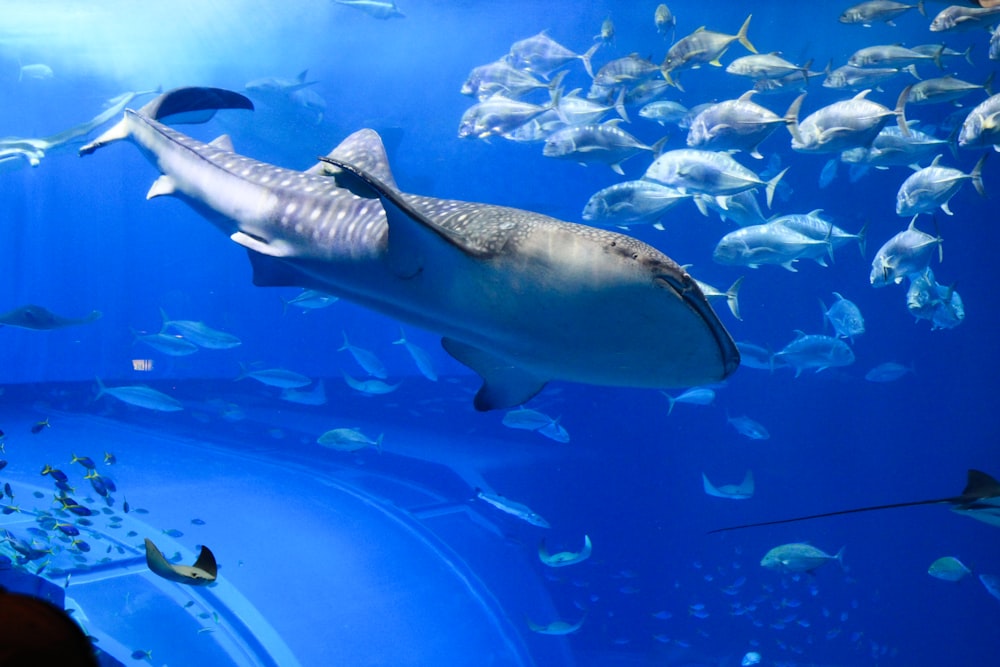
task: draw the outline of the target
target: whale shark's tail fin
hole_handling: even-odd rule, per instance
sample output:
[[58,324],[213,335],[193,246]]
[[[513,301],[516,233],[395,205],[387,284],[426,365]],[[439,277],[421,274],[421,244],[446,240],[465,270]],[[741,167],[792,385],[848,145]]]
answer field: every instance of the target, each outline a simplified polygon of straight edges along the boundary
[[139,113],[154,120],[178,124],[191,124],[204,123],[211,119],[219,109],[240,109],[253,110],[254,106],[251,100],[242,94],[220,88],[200,87],[187,87],[170,90],[156,97],[141,108]]
[[242,109],[253,110],[254,106],[250,99],[238,93],[219,88],[199,87],[188,87],[170,90],[159,95],[145,105],[137,112],[126,110],[124,118],[105,132],[92,142],[83,146],[78,150],[81,156],[90,154],[103,146],[129,137],[131,133],[130,115],[139,115],[152,120],[174,124],[185,123],[204,123],[211,119],[219,109]]

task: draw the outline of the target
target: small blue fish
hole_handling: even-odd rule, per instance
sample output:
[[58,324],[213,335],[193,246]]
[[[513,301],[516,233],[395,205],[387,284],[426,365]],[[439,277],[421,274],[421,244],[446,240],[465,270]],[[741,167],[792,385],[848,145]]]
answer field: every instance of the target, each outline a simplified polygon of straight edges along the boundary
[[112,453],[106,452],[104,454],[104,463],[107,465],[111,465],[117,462],[116,456]]
[[183,532],[176,529],[167,529],[162,531],[164,534],[173,538],[179,538],[183,536]]
[[76,548],[80,551],[85,553],[91,551],[90,545],[86,542],[82,540],[73,540],[72,546]]
[[207,525],[205,521],[199,518],[195,518],[190,521],[194,525],[200,526]]
[[74,537],[79,535],[79,530],[74,525],[70,524],[64,524],[56,523],[55,528],[57,529],[67,536]]
[[728,417],[727,420],[741,435],[753,440],[764,440],[769,439],[770,435],[766,428],[761,424],[745,416],[739,417]]
[[126,514],[130,512],[130,506],[127,500],[128,499],[123,499],[123,503],[122,508],[124,513],[126,513]]
[[54,479],[59,482],[68,482],[68,478],[66,474],[60,470],[53,468],[46,464],[41,472],[42,475],[49,475]]
[[2,513],[5,515],[9,515],[15,513],[20,513],[22,510],[17,506],[11,505],[7,505],[2,508]]
[[80,463],[81,465],[89,470],[93,470],[95,467],[93,460],[89,457],[79,457],[73,453],[71,463]]
[[152,654],[151,650],[147,650],[135,649],[131,654],[132,659],[137,660],[143,660],[152,661]]
[[4,494],[12,500],[14,499],[14,495],[11,487],[9,482],[4,484],[4,489],[3,487]]
[[101,496],[107,498],[109,494],[109,491],[106,485],[100,476],[88,477],[88,478],[95,492]]
[[0,470],[2,470],[8,465],[8,461],[3,459],[0,459]]
[[37,434],[47,428],[52,427],[47,417],[45,420],[35,423],[31,428],[31,434]]

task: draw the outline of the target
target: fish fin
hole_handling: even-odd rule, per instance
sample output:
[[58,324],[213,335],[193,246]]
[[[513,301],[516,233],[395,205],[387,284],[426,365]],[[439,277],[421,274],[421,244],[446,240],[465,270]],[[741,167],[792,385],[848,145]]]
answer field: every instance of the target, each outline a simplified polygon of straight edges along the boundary
[[228,134],[221,134],[210,142],[209,145],[229,152],[236,152],[231,138]]
[[747,36],[749,25],[753,14],[749,14],[736,35],[736,39],[748,50],[752,53],[756,54],[757,50],[749,40]]
[[162,196],[169,196],[175,194],[176,190],[176,182],[171,176],[164,174],[155,179],[146,196],[147,200]]
[[[359,195],[378,198],[386,214],[389,238],[386,259],[392,272],[401,278],[408,279],[420,273],[428,259],[450,248],[475,257],[487,257],[492,254],[486,247],[470,243],[456,233],[437,224],[403,199],[401,195],[373,175],[337,158],[324,157],[320,159],[342,169],[349,177],[344,180],[344,186]],[[338,185],[342,181],[338,175]]]
[[616,173],[620,175],[624,176],[624,172],[622,168],[620,163],[610,164],[611,169]]
[[199,555],[193,567],[204,571],[214,580],[217,576],[217,564],[214,555],[210,549],[203,545]]
[[292,256],[293,254],[287,244],[281,241],[274,242],[270,242],[260,237],[254,236],[241,231],[237,231],[230,236],[231,240],[244,247],[255,252],[272,257],[280,258]]
[[968,469],[967,484],[961,496],[978,499],[993,498],[1000,497],[1000,481],[998,481],[986,473],[975,469]]
[[254,106],[250,99],[241,94],[220,88],[198,87],[187,87],[171,90],[158,96],[142,107],[139,112],[146,117],[162,122],[185,123],[203,123],[211,119],[218,109],[238,109],[253,110]]
[[797,272],[797,270],[794,266],[794,263],[798,260],[792,259],[785,262],[780,265],[791,272]]
[[268,254],[263,254],[249,248],[247,254],[251,263],[253,284],[260,287],[302,287],[311,283],[303,273],[280,259]]
[[[383,141],[378,133],[370,129],[362,129],[351,134],[329,153],[328,157],[351,164],[359,170],[370,174],[395,191],[399,189],[392,175]],[[326,175],[335,175],[341,172],[335,165],[321,161],[309,169],[306,173],[316,173]]]
[[545,386],[547,380],[535,376],[506,361],[478,348],[450,338],[444,338],[441,343],[447,353],[458,361],[475,371],[483,380],[483,384],[475,396],[474,405],[477,410],[484,411],[514,407],[525,403]]
[[712,484],[704,473],[702,473],[703,483],[703,488],[705,493],[710,496],[724,498],[727,496],[721,492]]

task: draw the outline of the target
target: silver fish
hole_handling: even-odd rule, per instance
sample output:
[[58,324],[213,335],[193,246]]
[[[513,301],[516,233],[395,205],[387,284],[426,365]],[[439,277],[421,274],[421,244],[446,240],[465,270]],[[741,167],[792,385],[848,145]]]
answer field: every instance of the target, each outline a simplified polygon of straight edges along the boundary
[[963,122],[958,138],[959,147],[968,148],[993,146],[994,150],[1000,150],[997,146],[1000,142],[1000,93],[988,98],[970,111]]
[[814,369],[817,373],[831,367],[840,367],[853,364],[855,360],[854,353],[846,343],[838,338],[822,335],[808,335],[798,330],[796,339],[791,342],[774,355],[780,359],[788,366],[795,370],[795,377],[799,377],[803,370]]
[[743,227],[727,234],[719,241],[713,253],[713,259],[720,264],[756,268],[765,264],[779,265],[792,272],[798,271],[794,265],[799,258],[807,255],[815,258],[819,254],[832,252],[831,241],[814,239],[780,224],[767,223]]
[[737,58],[728,65],[725,71],[731,74],[748,77],[754,79],[780,79],[791,74],[798,73],[804,76],[808,73],[812,64],[811,60],[800,66],[794,64],[774,53],[768,54],[754,54]]
[[700,112],[692,121],[687,138],[687,145],[694,148],[721,151],[746,151],[753,157],[759,159],[763,157],[758,148],[760,143],[774,132],[778,126],[786,124],[786,120],[750,99],[755,91],[751,90],[735,100],[728,100],[714,104]]
[[870,369],[865,375],[865,379],[870,382],[883,383],[893,382],[903,377],[908,373],[916,373],[912,364],[908,366],[895,362],[884,362]]
[[906,65],[929,60],[940,66],[940,55],[943,50],[943,45],[934,53],[922,53],[900,45],[874,45],[860,49],[852,54],[848,60],[848,64],[857,67],[902,67]]
[[544,528],[550,528],[550,524],[544,518],[524,504],[509,499],[497,494],[488,492],[481,489],[477,489],[477,497],[500,510],[533,525]]
[[384,434],[380,434],[375,441],[366,436],[357,428],[337,428],[326,431],[318,437],[317,443],[330,449],[345,452],[354,452],[372,446],[381,454]]
[[397,7],[394,0],[332,0],[337,4],[339,4],[357,9],[377,19],[402,18],[406,16]]
[[134,340],[149,346],[158,351],[171,356],[186,356],[196,352],[201,348],[177,334],[169,334],[163,333],[147,334],[141,333],[133,329],[132,332]]
[[408,340],[401,326],[400,331],[400,338],[392,343],[396,345],[403,345],[406,350],[422,375],[429,380],[434,381],[438,381],[438,376],[430,357],[424,349]]
[[668,411],[668,415],[672,414],[672,411],[676,403],[684,403],[694,405],[710,405],[715,401],[716,394],[713,389],[705,387],[695,387],[687,390],[675,396],[669,394],[665,392],[661,392],[667,399],[669,403]]
[[940,261],[943,252],[941,248],[942,240],[940,236],[935,237],[915,229],[915,219],[910,222],[907,229],[895,235],[880,248],[873,260],[870,281],[873,286],[880,287],[893,283],[899,284],[908,275],[921,273],[928,267],[933,251],[937,247]]
[[605,163],[618,174],[623,175],[622,162],[644,151],[657,153],[659,146],[648,146],[618,127],[618,119],[597,125],[570,126],[556,131],[545,140],[543,155],[549,157],[572,160],[582,163]]
[[161,332],[173,331],[200,347],[208,349],[229,349],[241,345],[241,340],[233,335],[210,327],[199,321],[185,320],[171,320],[161,307],[160,311],[162,320]]
[[348,386],[357,391],[368,396],[388,394],[396,390],[403,383],[390,384],[377,379],[358,380],[354,378],[346,373],[342,372],[344,379]]
[[362,369],[370,376],[380,379],[385,379],[388,375],[385,367],[382,361],[371,351],[351,344],[347,337],[346,332],[342,331],[344,343],[337,351],[348,351]]
[[977,162],[972,171],[967,174],[957,169],[939,166],[940,155],[936,156],[930,166],[920,169],[909,176],[900,187],[897,193],[896,208],[897,215],[908,217],[915,217],[922,213],[931,213],[939,207],[948,215],[954,215],[948,206],[949,201],[958,191],[964,181],[970,180],[978,193],[982,196],[986,195],[981,175],[984,162],[989,154],[985,153]]
[[743,166],[727,154],[696,149],[677,149],[661,154],[645,172],[644,179],[664,184],[684,192],[707,194],[714,196],[725,196],[760,187],[764,188],[768,205],[770,206],[775,188],[786,172],[787,168],[768,181],[761,180],[757,174]]
[[751,440],[766,440],[770,438],[770,434],[764,426],[758,422],[746,416],[738,417],[727,417],[727,421],[737,432]]
[[602,225],[627,225],[650,222],[659,219],[670,209],[682,200],[690,199],[692,195],[658,183],[642,180],[633,180],[614,184],[599,191],[590,197],[583,210],[582,217],[587,222]]
[[304,387],[312,384],[312,380],[308,377],[290,370],[279,368],[270,368],[253,370],[241,364],[241,373],[235,380],[241,380],[246,378],[250,378],[268,386],[284,389],[292,389]]
[[737,34],[733,35],[711,31],[702,28],[676,42],[669,50],[661,67],[664,78],[683,90],[670,73],[683,69],[699,67],[703,64],[721,66],[719,60],[733,42],[738,41],[752,53],[758,53],[748,38],[747,33],[752,15],[748,15]]
[[874,22],[884,22],[891,26],[895,25],[893,19],[905,13],[911,9],[919,8],[923,14],[923,0],[919,4],[906,4],[889,0],[868,0],[849,7],[840,15],[839,22],[847,24],[860,24],[869,28]]
[[676,18],[666,4],[659,4],[654,13],[654,24],[658,33],[665,37],[667,32],[674,33],[676,28]]
[[868,90],[862,91],[851,99],[833,103],[817,110],[800,122],[797,119],[805,92],[793,102],[785,116],[789,119],[788,129],[792,136],[792,149],[800,152],[815,153],[840,152],[854,147],[870,145],[889,118],[895,116],[903,135],[909,132],[904,113],[909,87],[900,94],[894,111],[867,99]]
[[790,573],[810,572],[830,561],[834,560],[843,565],[843,558],[844,548],[840,549],[835,555],[830,555],[811,545],[803,543],[792,543],[778,546],[768,551],[761,561],[761,565],[766,568]]
[[1000,6],[978,7],[967,7],[959,5],[951,5],[938,13],[932,20],[929,31],[935,32],[956,31],[964,31],[983,28],[990,29],[1000,20]]
[[977,90],[985,90],[988,95],[992,95],[992,82],[995,73],[991,72],[983,84],[973,84],[962,80],[950,75],[920,81],[912,85],[907,102],[909,104],[924,104],[953,102]]
[[837,299],[828,309],[823,305],[825,320],[829,322],[838,336],[850,340],[853,345],[854,337],[865,333],[865,323],[861,312],[857,305],[836,292],[832,293]]
[[99,378],[97,378],[98,390],[95,400],[105,395],[111,396],[127,404],[156,411],[167,412],[179,411],[183,409],[183,405],[176,399],[144,385],[109,387],[105,386]]
[[581,60],[589,76],[594,76],[590,60],[601,44],[595,44],[583,54],[577,54],[564,47],[547,35],[546,31],[542,31],[535,36],[517,41],[511,46],[507,59],[515,67],[547,78],[556,70],[577,59]]

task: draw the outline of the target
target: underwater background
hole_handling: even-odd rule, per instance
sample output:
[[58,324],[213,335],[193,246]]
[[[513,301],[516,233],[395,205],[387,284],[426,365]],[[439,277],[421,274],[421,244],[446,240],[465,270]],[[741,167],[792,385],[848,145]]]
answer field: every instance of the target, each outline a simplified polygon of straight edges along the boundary
[[[479,379],[444,353],[434,335],[407,327],[405,337],[428,353],[439,380],[428,380],[408,356],[396,322],[343,300],[315,310],[285,304],[301,290],[254,287],[246,254],[179,200],[145,198],[157,172],[134,147],[118,144],[87,158],[54,153],[33,167],[3,161],[0,312],[35,303],[68,318],[102,312],[94,323],[47,331],[0,327],[0,428],[5,433],[0,480],[12,486],[0,527],[53,553],[20,565],[10,540],[0,547],[15,569],[49,578],[77,603],[77,619],[105,650],[126,664],[737,665],[752,651],[767,665],[988,665],[1000,660],[1000,603],[977,578],[1000,573],[1000,531],[932,505],[712,534],[714,528],[848,508],[959,495],[969,467],[1000,475],[997,402],[997,157],[984,164],[985,199],[966,184],[949,203],[954,215],[920,216],[918,227],[943,238],[943,260],[931,262],[939,282],[960,292],[966,316],[958,327],[935,330],[906,311],[906,284],[873,289],[868,279],[874,250],[909,223],[893,207],[908,168],[871,169],[852,183],[845,164],[824,188],[819,178],[830,156],[795,153],[781,127],[760,146],[765,159],[735,158],[758,172],[776,155],[787,170],[770,213],[822,211],[843,230],[868,230],[864,256],[848,244],[827,267],[801,260],[796,270],[723,266],[711,259],[716,242],[736,226],[683,201],[663,216],[661,229],[642,223],[626,231],[690,267],[693,276],[724,290],[742,275],[738,321],[720,300],[712,302],[733,337],[777,352],[801,332],[832,333],[822,314],[838,293],[859,305],[867,330],[853,341],[854,364],[819,372],[739,368],[707,406],[670,402],[658,391],[552,383],[526,406],[557,419],[569,442],[503,425],[504,412],[476,413],[471,404]],[[607,167],[545,157],[538,143],[457,138],[458,121],[475,100],[458,92],[472,68],[503,57],[513,43],[542,31],[577,54],[589,49],[609,16],[616,32],[593,56],[594,67],[635,52],[660,64],[672,42],[702,27],[733,35],[752,12],[748,37],[757,50],[820,69],[872,44],[940,44],[970,56],[916,65],[923,79],[947,73],[980,85],[995,70],[986,30],[934,33],[917,10],[869,28],[837,21],[848,3],[672,1],[677,33],[658,34],[653,2],[399,1],[404,17],[384,20],[327,0],[131,3],[6,2],[0,36],[0,135],[43,138],[88,120],[119,93],[202,84],[243,91],[250,80],[304,77],[326,108],[255,96],[256,111],[224,111],[207,124],[179,128],[205,141],[227,132],[240,155],[305,170],[357,128],[381,133],[396,181],[404,192],[519,207],[576,223],[592,193],[622,180],[639,178],[654,157],[647,151],[624,162],[624,178]],[[88,504],[113,510],[82,528],[89,553],[58,536],[28,533],[39,513],[58,508],[44,465],[64,469]],[[219,583],[189,599],[144,571],[143,536],[192,563],[200,544],[210,544],[221,565]],[[241,345],[173,357],[135,341],[134,332],[159,332],[162,313],[198,322],[239,337]],[[738,97],[753,84],[715,66],[684,71],[662,97],[687,106]],[[240,378],[242,366],[257,363],[325,380],[325,405],[281,401],[280,390]],[[844,559],[808,573],[782,574],[759,565],[769,548],[804,541]],[[368,397],[344,383],[366,374],[343,346],[345,337],[382,359],[396,391]],[[109,387],[146,384],[181,401],[183,411],[149,411],[98,395],[97,377]],[[986,99],[976,90],[959,103],[909,107],[905,116],[947,139],[948,116]],[[669,134],[665,149],[684,148],[686,131],[646,120],[630,107],[631,122],[620,125],[649,146]],[[381,445],[347,453],[315,442],[328,429],[357,427]],[[535,554],[543,537],[550,552],[579,549],[586,534],[594,545],[590,559],[564,568],[546,568]],[[480,488],[529,506],[552,527],[535,527],[476,498]],[[88,455],[118,486],[112,502],[92,493],[77,458]],[[737,483],[752,469],[754,496],[735,501],[705,494],[702,473],[718,486]],[[943,556],[959,557],[973,574],[953,583],[927,575],[929,564]],[[822,76],[808,84],[803,114],[855,93],[822,87]],[[984,151],[944,148],[941,160],[968,173]],[[867,371],[890,360],[913,369],[892,382],[866,381]],[[729,422],[744,415],[766,427],[768,439],[747,439]],[[869,95],[891,109],[906,82],[896,77]],[[533,632],[530,625],[584,621],[578,631],[561,637]],[[580,62],[571,62],[562,83],[567,91],[591,83]],[[754,97],[781,116],[797,93]],[[721,62],[749,53],[734,42]],[[123,499],[149,514],[122,513]],[[929,17],[946,5],[928,1]]]

